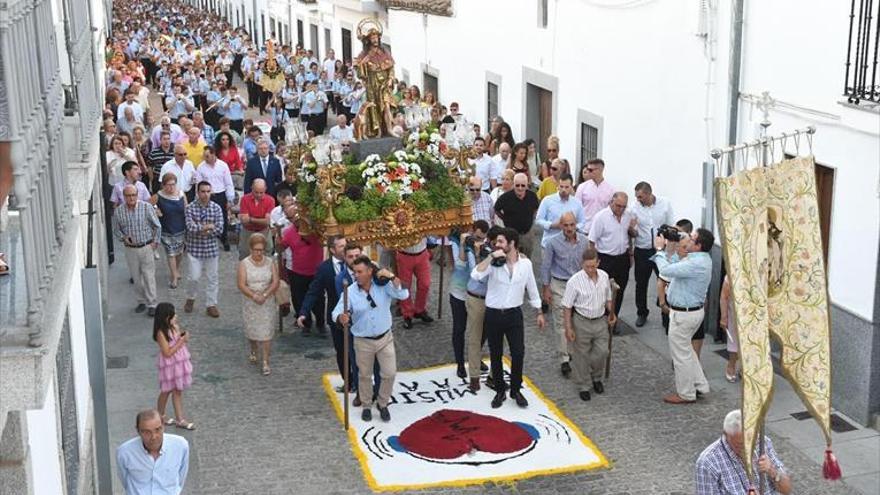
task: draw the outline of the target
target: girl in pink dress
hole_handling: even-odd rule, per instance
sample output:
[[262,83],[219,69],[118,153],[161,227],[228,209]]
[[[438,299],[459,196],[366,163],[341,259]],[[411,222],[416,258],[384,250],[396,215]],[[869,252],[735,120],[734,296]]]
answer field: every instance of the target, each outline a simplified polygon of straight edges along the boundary
[[[188,332],[179,330],[174,306],[170,303],[163,302],[158,305],[155,312],[153,338],[159,346],[159,353],[157,357],[160,390],[157,409],[163,415],[163,419],[166,425],[175,425],[179,428],[190,430],[195,430],[195,424],[185,419],[182,402],[182,391],[190,387],[192,383],[192,370],[191,357],[187,345],[189,338]],[[169,395],[171,395],[175,412],[176,419],[165,417],[165,411]]]

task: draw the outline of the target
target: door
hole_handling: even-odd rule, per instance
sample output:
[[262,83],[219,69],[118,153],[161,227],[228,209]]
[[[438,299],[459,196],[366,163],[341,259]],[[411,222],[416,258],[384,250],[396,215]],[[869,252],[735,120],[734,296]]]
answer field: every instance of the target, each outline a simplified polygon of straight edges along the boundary
[[343,28],[341,29],[342,47],[342,58],[346,63],[350,63],[352,60],[352,33],[350,29]]
[[526,118],[526,135],[517,137],[517,141],[522,141],[527,138],[531,138],[535,140],[541,156],[546,156],[546,144],[547,138],[551,135],[553,118],[552,111],[552,100],[553,96],[552,92],[538,86],[527,83],[526,87],[527,95],[526,109],[527,113]]
[[320,60],[319,43],[319,35],[318,26],[310,23],[310,49],[313,50],[314,56]]
[[297,20],[297,43],[300,47],[304,47],[304,24],[302,20]]
[[429,91],[433,93],[435,97],[435,102],[440,100],[438,89],[439,82],[437,77],[426,72],[423,72],[423,81],[422,96],[424,97],[427,93]]
[[[324,45],[325,55],[331,49],[332,45],[331,35],[331,31],[329,28],[325,28],[324,31]],[[322,59],[320,56],[317,58]]]
[[826,267],[826,277],[828,269],[828,256],[830,240],[830,226],[833,200],[834,178],[834,169],[817,163],[815,165],[815,175],[816,181],[819,219],[822,242],[823,255]]

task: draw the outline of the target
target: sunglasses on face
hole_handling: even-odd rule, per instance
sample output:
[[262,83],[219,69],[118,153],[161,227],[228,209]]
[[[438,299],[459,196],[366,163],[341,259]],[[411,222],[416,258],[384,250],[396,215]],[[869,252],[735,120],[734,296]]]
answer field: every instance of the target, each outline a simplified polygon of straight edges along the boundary
[[479,188],[469,188],[467,189],[471,192],[478,192],[482,190]]
[[552,171],[556,171],[560,169],[557,167],[550,167],[551,172]]
[[547,152],[558,152],[558,149],[550,148],[548,148]]
[[520,184],[515,184],[515,186],[513,187],[520,188],[526,188],[527,186],[528,185]]

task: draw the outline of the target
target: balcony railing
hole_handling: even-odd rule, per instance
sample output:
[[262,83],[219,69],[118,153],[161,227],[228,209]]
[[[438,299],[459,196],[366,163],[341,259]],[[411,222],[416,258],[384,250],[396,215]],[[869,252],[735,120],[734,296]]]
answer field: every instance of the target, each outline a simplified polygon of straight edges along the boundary
[[851,7],[850,24],[845,77],[845,88],[844,95],[849,103],[856,105],[875,105],[880,104],[880,80],[878,80],[878,54],[880,46],[880,0],[852,0]]
[[43,318],[48,309],[67,302],[50,300],[55,285],[58,267],[66,264],[73,254],[68,234],[72,224],[72,202],[68,183],[66,146],[63,137],[64,97],[61,79],[51,0],[10,0],[0,7],[0,63],[4,69],[0,73],[9,96],[9,139],[12,143],[12,159],[15,185],[10,200],[10,225],[4,241],[15,250],[9,254],[14,275],[9,281],[0,280],[0,300],[5,307],[0,308],[0,326],[7,340],[26,330],[28,345],[43,346]]

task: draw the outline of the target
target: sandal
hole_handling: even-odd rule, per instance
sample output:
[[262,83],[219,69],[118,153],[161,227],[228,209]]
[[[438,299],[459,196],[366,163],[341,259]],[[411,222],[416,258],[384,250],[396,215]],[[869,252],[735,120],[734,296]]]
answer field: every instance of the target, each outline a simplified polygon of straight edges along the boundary
[[186,419],[176,420],[176,427],[179,428],[187,430],[192,431],[196,429],[195,423],[185,420]]
[[5,254],[4,253],[0,253],[0,276],[7,275],[11,274],[10,273],[10,268],[6,260]]
[[268,364],[264,362],[262,368],[262,375],[264,376],[268,376],[271,374],[271,370]]
[[169,285],[170,289],[175,289],[177,288],[179,283],[179,279],[174,279]]
[[163,421],[166,426],[175,426],[177,423],[176,419],[171,417],[164,417],[163,415]]
[[251,364],[256,364],[257,362],[257,357],[256,353],[252,352],[249,354],[248,361]]

